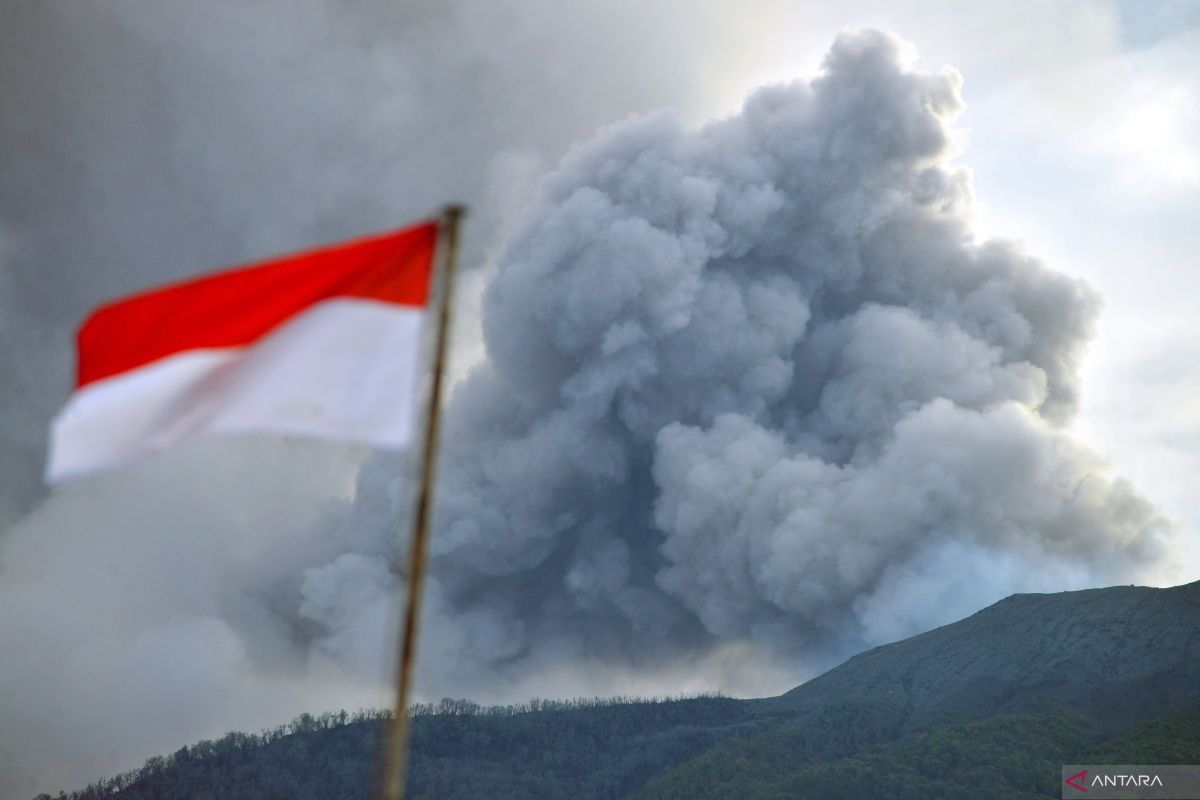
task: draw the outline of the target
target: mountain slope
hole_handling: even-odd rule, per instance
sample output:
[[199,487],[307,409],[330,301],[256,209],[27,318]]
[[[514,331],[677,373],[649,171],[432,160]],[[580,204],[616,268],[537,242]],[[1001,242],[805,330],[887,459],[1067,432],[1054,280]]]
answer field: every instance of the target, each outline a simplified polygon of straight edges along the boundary
[[857,655],[840,666],[768,703],[777,712],[797,714],[849,700],[895,706],[909,728],[940,721],[976,719],[994,714],[1067,709],[1120,725],[1150,717],[1180,704],[1200,704],[1200,581],[1166,589],[1126,586],[1052,594],[1015,594],[961,621]]
[[[661,702],[536,703],[526,707],[487,709],[459,700],[422,708],[415,721],[409,798],[648,798],[919,797],[1025,797],[1056,796],[1057,764],[1117,759],[1130,763],[1200,762],[1200,586],[1199,582],[1168,589],[1121,587],[1054,594],[1012,596],[966,619],[868,652],[777,698],[743,701],[717,697]],[[363,797],[368,787],[381,720],[376,716],[345,722],[344,717],[304,718],[283,733],[261,738],[237,734],[151,761],[146,768],[72,795],[77,800],[102,798],[190,800]]]
[[858,798],[929,800],[936,798],[1004,798],[1010,800],[1059,797],[1060,768],[1064,763],[1193,764],[1200,760],[1200,709],[1155,718],[1115,737],[1098,733],[1093,721],[1073,713],[1057,715],[999,715],[975,722],[941,725],[838,758],[808,759],[802,726],[782,726],[750,738],[728,740],[707,753],[650,780],[634,797],[638,800],[778,800]]

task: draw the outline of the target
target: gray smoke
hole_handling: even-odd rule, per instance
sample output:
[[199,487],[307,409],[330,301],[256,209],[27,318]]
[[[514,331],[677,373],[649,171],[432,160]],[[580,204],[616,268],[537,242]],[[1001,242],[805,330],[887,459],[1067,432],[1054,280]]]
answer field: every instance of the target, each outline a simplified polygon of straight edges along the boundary
[[[44,495],[40,482],[46,426],[70,388],[72,332],[87,310],[113,297],[209,269],[389,227],[423,217],[451,199],[471,204],[467,263],[472,267],[524,198],[522,188],[573,141],[624,114],[669,104],[693,106],[711,66],[697,63],[722,23],[716,14],[685,20],[668,4],[636,26],[609,26],[606,21],[637,3],[585,1],[558,9],[527,1],[524,13],[492,3],[418,0],[223,0],[194,4],[133,0],[61,4],[30,0],[6,0],[0,18],[0,224],[8,233],[7,254],[0,253],[0,370],[5,376],[0,421],[0,533]],[[680,37],[666,42],[668,27]]]
[[[1008,243],[972,239],[968,174],[952,165],[958,76],[913,72],[903,44],[876,32],[840,37],[815,81],[760,89],[737,115],[696,130],[669,113],[628,119],[572,151],[529,201],[524,187],[597,124],[663,104],[686,108],[721,71],[712,44],[738,34],[730,12],[694,14],[691,2],[616,24],[636,3],[591,2],[519,15],[489,3],[223,2],[184,7],[139,0],[65,6],[18,0],[0,24],[0,152],[22,154],[4,163],[0,215],[8,247],[0,277],[0,367],[6,373],[0,523],[32,506],[46,419],[67,392],[70,327],[95,302],[156,281],[417,217],[453,195],[473,203],[468,284],[487,278],[478,364],[457,384],[449,407],[419,684],[423,698],[468,694],[489,702],[552,695],[714,688],[746,693],[788,688],[844,653],[949,620],[1010,592],[1133,580],[1156,563],[1167,527],[1142,498],[1069,436],[1079,359],[1098,305],[1094,295]],[[381,703],[403,557],[395,539],[413,485],[407,455],[363,454],[281,440],[198,442],[151,464],[59,491],[0,538],[0,797],[66,787],[228,728],[274,724],[302,710]]]
[[[962,108],[956,71],[914,72],[906,46],[888,35],[869,31],[840,35],[815,80],[762,88],[733,116],[693,131],[668,113],[616,124],[574,150],[547,179],[496,264],[482,307],[487,359],[460,384],[449,407],[433,558],[435,641],[450,638],[448,663],[478,665],[512,680],[563,661],[612,662],[646,667],[739,642],[762,645],[800,676],[838,656],[953,620],[1015,590],[1058,589],[1130,579],[1160,559],[1168,527],[1152,507],[1064,429],[1078,406],[1077,367],[1100,304],[1085,284],[1053,272],[1012,242],[973,240],[969,173],[950,163],[957,150],[949,123]],[[364,470],[344,528],[358,537],[376,529],[375,545],[307,573],[303,614],[327,629],[328,652],[344,654],[361,609],[340,585],[375,585],[374,598],[386,597],[394,554],[387,526],[409,492],[396,461],[379,455]]]
[[[385,533],[340,533],[338,499],[352,494],[362,452],[263,438],[197,443],[136,469],[47,493],[40,484],[47,423],[70,389],[72,330],[88,309],[112,297],[186,275],[417,219],[450,199],[471,205],[457,363],[477,356],[475,303],[485,255],[521,211],[537,178],[573,142],[630,113],[670,105],[698,114],[713,80],[731,61],[717,46],[748,39],[749,30],[730,40],[733,7],[698,12],[693,0],[665,1],[646,11],[638,0],[496,3],[469,0],[214,0],[202,3],[114,0],[68,4],[5,0],[0,16],[0,522],[0,797],[24,797],[79,785],[202,737],[276,724],[303,710],[387,704],[385,643],[394,629],[389,596],[379,598],[380,620],[366,614],[377,561],[353,572]],[[583,691],[568,677],[519,690],[519,697]],[[481,668],[475,681],[446,691],[499,700]],[[315,589],[326,563],[350,581],[323,595]],[[313,620],[336,615],[353,614],[332,636]],[[621,675],[605,671],[605,691],[623,690]]]

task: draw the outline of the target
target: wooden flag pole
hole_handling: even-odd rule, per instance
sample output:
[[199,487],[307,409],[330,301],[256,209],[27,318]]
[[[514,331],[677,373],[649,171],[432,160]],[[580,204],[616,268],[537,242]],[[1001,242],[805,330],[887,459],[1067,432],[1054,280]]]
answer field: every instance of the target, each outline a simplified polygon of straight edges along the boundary
[[380,791],[380,800],[402,800],[404,795],[410,728],[408,708],[416,651],[422,592],[427,554],[436,462],[442,387],[455,273],[457,264],[459,224],[465,213],[464,206],[450,205],[443,208],[440,216],[438,251],[441,262],[441,293],[436,332],[436,339],[422,456],[420,479],[411,539],[406,599],[399,646],[396,676],[396,702],[388,733]]

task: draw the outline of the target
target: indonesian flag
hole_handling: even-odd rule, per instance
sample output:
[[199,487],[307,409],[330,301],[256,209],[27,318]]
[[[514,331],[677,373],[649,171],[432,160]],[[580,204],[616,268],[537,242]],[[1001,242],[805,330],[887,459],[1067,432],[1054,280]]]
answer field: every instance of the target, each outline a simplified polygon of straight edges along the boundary
[[404,446],[411,437],[422,353],[421,334],[426,311],[438,226],[432,221],[406,229],[284,257],[156,289],[104,305],[88,316],[78,333],[77,385],[53,423],[46,478],[51,483],[131,462],[200,433],[264,431],[390,447]]

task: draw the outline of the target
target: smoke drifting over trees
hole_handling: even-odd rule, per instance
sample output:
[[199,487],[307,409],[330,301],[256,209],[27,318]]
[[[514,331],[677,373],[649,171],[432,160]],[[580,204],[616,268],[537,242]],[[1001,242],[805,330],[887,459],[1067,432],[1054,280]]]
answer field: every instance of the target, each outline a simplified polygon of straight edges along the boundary
[[[485,664],[492,675],[514,675],[581,658],[651,665],[747,638],[808,664],[948,621],[1010,591],[1124,579],[1158,557],[1166,525],[1126,482],[1109,480],[1100,461],[1063,431],[1077,404],[1076,366],[1099,303],[1084,285],[1054,273],[1012,244],[971,239],[969,176],[947,163],[955,148],[947,124],[961,108],[956,73],[923,74],[907,69],[903,44],[880,33],[841,36],[815,81],[761,89],[738,115],[692,132],[668,114],[619,123],[574,151],[548,179],[501,257],[482,306],[488,359],[459,386],[449,410],[433,566],[435,626],[447,663]],[[377,586],[371,604],[390,596],[392,549],[388,526],[378,525],[374,545],[307,572],[301,613],[324,627],[328,654],[354,653],[364,609],[362,586]],[[408,492],[389,478],[399,465],[382,455],[364,470],[345,528],[360,537]]]
[[[574,147],[526,204],[490,212],[489,228],[512,227],[490,270],[481,308],[485,356],[456,386],[448,408],[419,683],[426,697],[470,694],[487,701],[566,692],[627,681],[632,692],[664,690],[687,674],[731,692],[792,685],[845,653],[954,619],[1013,591],[1062,589],[1135,578],[1160,560],[1168,528],[1153,508],[1067,431],[1078,402],[1077,369],[1098,308],[1098,297],[1011,243],[973,239],[969,173],[951,163],[957,145],[950,124],[962,106],[956,72],[915,72],[905,43],[869,30],[838,37],[816,78],[757,90],[737,114],[695,129],[668,112],[628,118]],[[370,701],[385,673],[394,598],[405,568],[394,530],[407,515],[411,468],[403,454],[374,454],[336,501],[320,494],[353,471],[354,457],[291,444],[262,447],[211,442],[182,453],[161,476],[152,464],[125,477],[69,490],[18,525],[0,545],[0,640],[31,642],[0,670],[0,747],[44,773],[69,763],[112,772],[168,745],[256,723],[228,716],[247,708],[284,719],[319,685],[334,707]],[[238,230],[216,174],[188,203],[223,209],[181,271],[293,245],[294,221],[254,232]],[[526,175],[521,148],[484,150],[487,130],[452,140],[454,151],[493,170],[486,181],[446,159],[431,167],[412,202],[433,207],[432,186],[508,197],[509,174]],[[356,202],[353,182],[327,201],[360,206],[359,225],[382,222],[392,182]],[[407,63],[385,73],[415,106],[424,96]],[[242,165],[287,175],[297,164],[249,149]],[[365,133],[362,156],[348,160],[363,175],[389,163]],[[132,561],[118,563],[94,526],[119,530]],[[147,248],[164,256],[181,244],[150,224]],[[587,123],[565,124],[543,133],[551,152]],[[94,299],[82,292],[51,308],[63,320]],[[65,566],[46,560],[48,533],[73,554]],[[32,289],[11,286],[3,306],[31,308]],[[253,488],[274,505],[219,506]],[[305,119],[308,101],[285,101],[280,118]],[[319,142],[295,154],[298,164],[321,163]],[[251,196],[243,204],[293,201],[276,183],[277,196]],[[329,220],[312,239],[352,233]],[[343,220],[306,200],[312,219]],[[114,624],[92,630],[80,607]],[[105,730],[119,751],[80,732]],[[216,453],[240,446],[236,469]],[[121,254],[99,254],[98,269],[120,261]],[[113,723],[118,708],[142,709]]]
[[[1055,273],[1013,244],[972,239],[969,174],[947,163],[956,150],[949,123],[961,108],[958,74],[913,72],[899,40],[871,31],[839,36],[816,80],[759,89],[732,118],[691,131],[667,113],[615,124],[572,152],[548,179],[500,258],[482,306],[487,360],[459,385],[450,407],[433,560],[438,612],[466,634],[463,659],[518,670],[549,657],[654,660],[748,638],[808,659],[905,636],[959,616],[1010,590],[1119,579],[1158,557],[1165,525],[1130,485],[1108,479],[1098,458],[1063,432],[1078,402],[1076,368],[1099,303],[1087,286]],[[359,533],[397,491],[385,479],[395,466],[382,456],[364,471],[350,527]],[[308,597],[346,597],[330,584],[363,585],[368,566],[354,555],[308,573]],[[336,643],[359,610],[326,602],[309,605]],[[384,579],[391,552],[386,538],[379,541],[374,574]]]

